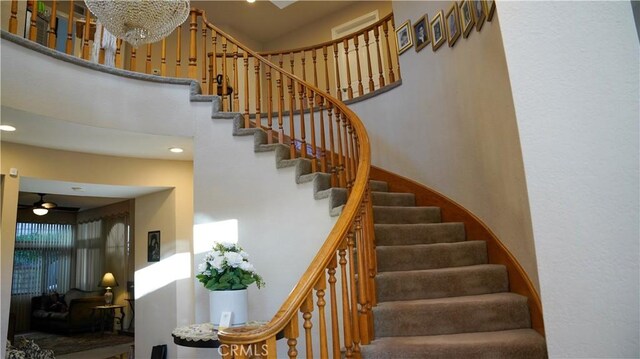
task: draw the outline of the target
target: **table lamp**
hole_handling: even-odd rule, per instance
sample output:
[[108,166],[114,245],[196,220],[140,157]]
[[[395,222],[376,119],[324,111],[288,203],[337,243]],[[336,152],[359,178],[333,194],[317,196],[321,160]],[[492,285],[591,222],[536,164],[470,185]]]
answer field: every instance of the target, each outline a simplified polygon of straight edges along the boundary
[[101,283],[100,282],[100,287],[106,287],[106,291],[104,295],[106,305],[111,305],[113,300],[113,294],[111,291],[111,287],[113,287],[118,286],[118,282],[116,280],[114,276],[111,272],[107,272],[103,277]]

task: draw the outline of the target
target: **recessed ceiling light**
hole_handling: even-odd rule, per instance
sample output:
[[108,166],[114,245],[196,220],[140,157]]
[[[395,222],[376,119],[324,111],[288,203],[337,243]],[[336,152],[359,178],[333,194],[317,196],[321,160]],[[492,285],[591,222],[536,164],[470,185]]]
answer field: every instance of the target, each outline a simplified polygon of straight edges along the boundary
[[8,125],[0,125],[0,130],[3,131],[11,132],[16,131],[16,128],[12,126]]
[[84,188],[82,187],[74,186],[76,187],[71,187],[71,188],[73,191],[82,192],[84,191]]
[[181,148],[177,147],[173,147],[168,149],[170,150],[168,151],[175,153],[181,153],[185,151]]
[[254,0],[247,0],[248,3],[253,3],[256,1]]

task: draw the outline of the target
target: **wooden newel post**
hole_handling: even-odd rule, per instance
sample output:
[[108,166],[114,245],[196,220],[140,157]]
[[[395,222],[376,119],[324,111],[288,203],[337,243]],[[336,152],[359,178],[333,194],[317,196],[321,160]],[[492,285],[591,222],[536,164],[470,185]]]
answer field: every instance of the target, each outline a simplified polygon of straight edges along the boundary
[[188,77],[192,79],[197,80],[198,76],[197,71],[197,44],[196,40],[197,32],[197,11],[193,8],[190,13],[190,35],[189,54]]

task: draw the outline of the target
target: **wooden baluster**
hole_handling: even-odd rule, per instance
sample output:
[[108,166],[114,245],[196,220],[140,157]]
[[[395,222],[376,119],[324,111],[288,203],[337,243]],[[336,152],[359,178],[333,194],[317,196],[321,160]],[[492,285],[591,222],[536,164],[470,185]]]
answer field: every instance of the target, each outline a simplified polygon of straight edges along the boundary
[[[203,21],[201,30],[202,36],[202,62],[201,66],[202,76],[201,86],[202,90],[206,92],[208,90],[207,81],[207,27]],[[208,94],[212,94],[210,91]]]
[[[291,52],[289,57],[291,74],[294,74],[294,67],[295,57],[293,52]],[[293,103],[293,107],[290,108],[290,112],[293,112],[295,109],[295,87],[293,90],[293,95],[294,99]]]
[[312,169],[312,173],[317,172],[317,159],[318,161],[316,142],[315,138],[316,138],[315,122],[314,117],[314,99],[315,95],[312,90],[308,89],[307,91],[307,95],[309,107],[310,122],[311,138],[311,149],[312,163],[311,161]]
[[388,26],[388,22],[384,22],[383,25],[383,30],[385,38],[389,70],[388,75],[389,73],[389,83],[391,83],[395,82],[395,76],[393,71],[393,67],[391,53],[389,40],[388,33],[389,31]]
[[341,88],[340,73],[338,55],[338,47],[337,43],[334,43],[333,46],[334,54],[334,58],[336,77],[336,85],[337,93],[336,95],[339,100],[342,100],[342,93]]
[[373,80],[373,76],[371,58],[369,44],[369,31],[364,32],[364,38],[366,49],[367,63],[368,75],[369,79],[368,84],[369,88],[369,92],[373,92],[375,89],[375,85]]
[[343,40],[343,45],[345,53],[346,76],[347,84],[347,89],[348,99],[352,99],[353,97],[353,90],[351,84],[351,74],[350,70],[349,51],[349,43],[348,39]]
[[176,60],[175,73],[175,77],[181,77],[181,47],[182,29],[182,25],[181,25],[177,27],[176,36],[177,34],[176,45]]
[[295,101],[293,88],[294,84],[292,79],[288,77],[288,84],[287,84],[289,95],[289,114],[290,134],[289,132],[290,140],[290,159],[295,159],[296,157],[295,133],[294,114],[294,101]]
[[233,106],[238,112],[240,107],[239,102],[239,98],[238,89],[239,83],[238,76],[239,78],[238,59],[238,47],[235,43],[233,49],[234,50],[233,59],[233,70],[234,74],[233,87]]
[[324,63],[325,75],[326,93],[330,95],[329,75],[328,64],[328,60],[327,45],[323,46],[323,53]]
[[385,86],[385,81],[383,73],[384,72],[382,62],[380,45],[379,38],[379,27],[377,26],[375,27],[374,28],[374,34],[376,45],[376,52],[377,60],[379,75],[379,86],[380,88]]
[[67,29],[67,33],[65,50],[66,54],[72,55],[73,51],[73,41],[74,19],[74,10],[73,12],[74,6],[73,2],[75,1],[71,0],[69,2],[69,11]]
[[16,0],[12,0],[11,3],[11,8],[10,12],[11,12],[9,23],[9,32],[16,34],[17,32],[17,21],[18,1]]
[[372,308],[376,305],[375,278],[375,274],[373,274],[372,251],[375,251],[374,236],[373,215],[371,209],[371,193],[370,188],[367,188],[363,203],[363,238],[364,246],[367,258],[367,265],[364,272],[363,272],[367,282],[367,294],[366,292],[367,299],[366,308],[369,327],[368,328],[368,339],[374,339],[374,328]]
[[[273,141],[273,130],[272,109],[273,105],[272,92],[272,85],[271,70],[272,70],[270,65],[265,66],[267,85],[267,124],[268,128],[267,133],[267,143],[272,145]],[[271,55],[270,54],[268,58],[270,64],[272,61]]]
[[[215,30],[211,28],[211,56],[209,62],[209,90],[210,88],[209,95],[217,95],[216,80],[215,78],[217,74],[217,34]],[[224,111],[224,104],[223,109]]]
[[293,359],[297,358],[298,352],[296,347],[297,343],[297,339],[299,335],[298,316],[294,315],[289,323],[285,326],[284,331],[284,337],[287,338],[287,344],[289,347],[288,354],[289,358]]
[[[83,38],[82,54],[82,58],[86,60],[89,60],[90,56],[89,40],[90,34],[91,18],[91,14],[87,7],[85,5],[85,24]],[[32,16],[32,20],[34,19]]]
[[219,353],[223,359],[233,359],[234,356],[233,355],[231,352],[230,347],[229,345],[221,345],[219,348]]
[[[284,88],[283,75],[281,71],[279,71],[279,77],[278,81],[279,91],[278,119],[279,133],[279,138],[278,142],[281,144],[284,144],[284,140],[283,117],[283,112],[285,107],[284,98]],[[281,70],[283,67],[283,54],[281,53],[279,57],[279,66]]]
[[367,268],[368,264],[367,249],[365,242],[362,224],[362,219],[365,212],[365,204],[363,203],[360,207],[360,215],[356,217],[355,226],[355,246],[359,249],[357,262],[358,268],[358,279],[357,283],[358,287],[358,301],[360,312],[358,317],[359,321],[359,330],[360,344],[363,345],[369,344],[371,339],[369,335],[369,318],[368,311],[370,307],[368,296],[368,283]]
[[360,329],[358,305],[356,283],[355,274],[356,276],[354,251],[355,243],[355,235],[352,228],[347,235],[348,256],[349,274],[349,281],[350,305],[353,331],[352,329],[353,348],[355,356],[359,358],[360,346]]
[[197,29],[197,10],[191,9],[190,16],[190,35],[189,56],[188,73],[188,77],[192,79],[197,80],[197,45],[196,41]]
[[290,64],[291,74],[295,74],[294,71],[294,65],[295,59],[294,54],[295,53],[291,52],[289,58]]
[[51,13],[49,25],[48,36],[48,48],[56,48],[57,28],[57,23],[56,19],[57,15],[57,1],[53,0],[51,3]]
[[121,55],[122,47],[122,39],[116,39],[116,43],[115,60],[115,67],[118,68],[122,69],[123,68],[122,53]]
[[31,9],[31,15],[29,29],[29,40],[32,41],[36,41],[37,37],[37,20],[38,14],[37,1],[33,0],[29,0],[28,5]]
[[314,86],[318,87],[317,65],[317,61],[316,48],[312,49],[312,54],[313,72],[314,82]]
[[313,358],[313,354],[312,335],[311,330],[313,325],[311,319],[314,305],[313,302],[313,294],[310,292],[300,308],[300,310],[303,314],[304,324],[303,322],[303,327],[305,330],[306,358],[311,359]]
[[353,187],[353,185],[356,175],[356,165],[355,140],[354,132],[350,121],[346,121],[349,143],[349,154],[350,152],[349,161],[350,168],[349,175],[350,173],[349,182],[349,187]]
[[163,38],[161,44],[161,70],[160,74],[163,78],[167,76],[167,68],[166,57],[167,51],[166,38]]
[[347,248],[345,239],[343,239],[338,250],[341,278],[342,307],[343,321],[343,328],[345,351],[345,358],[352,358],[354,355],[354,351],[352,335],[352,322],[350,306],[351,301],[349,297],[348,280],[346,266],[347,262],[346,258],[346,248]]
[[152,55],[152,44],[148,43],[146,47],[146,53],[145,72],[147,74],[151,74],[152,70],[152,65],[151,61]]
[[[229,106],[232,100],[228,97],[227,78],[228,74],[227,67],[227,40],[224,36],[221,40],[222,54],[221,66],[222,76],[221,91],[223,107],[223,111],[229,111]],[[214,58],[217,58],[217,55],[214,50]],[[234,72],[234,80],[238,77]],[[234,87],[234,92],[237,92],[236,87]],[[236,54],[235,59],[237,59],[237,49]],[[236,86],[235,82],[233,86]],[[215,93],[217,96],[217,91]]]
[[98,61],[100,64],[104,64],[105,62],[105,50],[102,46],[102,42],[104,37],[104,31],[105,31],[104,27],[103,27],[100,34],[99,45],[99,52]]
[[257,357],[269,359],[277,359],[277,346],[276,337],[272,336],[263,342],[262,346],[257,349],[253,354]]
[[137,56],[137,51],[135,47],[132,47],[131,49],[130,62],[130,66],[129,70],[134,72],[137,71],[137,61],[136,54]]
[[319,312],[319,325],[320,347],[320,355],[321,359],[328,359],[328,349],[327,330],[325,314],[325,308],[326,302],[324,298],[326,289],[326,280],[324,272],[322,272],[319,278],[314,287],[316,291],[318,312]]
[[301,138],[300,137],[301,143],[300,145],[301,149],[301,158],[307,158],[307,153],[306,132],[306,128],[304,116],[304,103],[305,99],[304,90],[304,86],[301,82],[298,86],[299,102],[300,107],[299,112],[300,116],[299,118]]
[[327,171],[326,147],[325,125],[324,120],[324,109],[325,111],[324,102],[324,97],[317,95],[317,105],[320,110],[320,137],[321,143],[320,156],[321,172],[326,173]]
[[356,55],[357,74],[358,84],[358,96],[364,95],[363,94],[363,87],[362,83],[361,66],[359,52],[359,37],[360,36],[356,35],[353,40],[354,40],[355,51]]
[[342,176],[347,189],[347,193],[349,194],[351,189],[350,173],[351,169],[350,160],[350,153],[349,138],[347,128],[347,121],[346,116],[343,112],[341,115],[342,125],[342,138],[344,142],[343,153],[343,169]]
[[[396,70],[397,78],[400,79],[401,79],[400,63],[398,56],[396,56],[397,63],[396,64]],[[393,17],[391,17],[391,29],[392,33],[395,33],[395,21]],[[394,42],[396,41],[396,37],[394,35]],[[397,44],[396,42],[396,46],[397,48]],[[391,61],[390,64],[391,66]]]
[[337,143],[338,156],[336,172],[339,186],[346,188],[346,184],[344,180],[344,169],[343,154],[343,150],[341,130],[341,113],[336,106],[335,111],[336,131],[337,137],[336,139]]
[[303,50],[301,51],[300,52],[301,56],[302,74],[303,79],[306,83],[306,68],[305,64],[306,58],[306,54],[304,50]]
[[244,118],[245,128],[250,128],[249,107],[249,85],[248,54],[245,50],[243,54],[244,72]]
[[253,58],[254,62],[255,78],[255,89],[256,93],[255,98],[256,102],[255,103],[255,124],[256,128],[262,128],[261,121],[261,98],[260,75],[260,62],[257,58]]
[[335,285],[337,281],[336,276],[335,278],[337,263],[336,256],[334,253],[333,256],[327,267],[327,273],[329,277],[328,279],[330,291],[330,302],[331,324],[332,348],[333,358],[341,358],[340,336],[339,329],[339,323],[337,303],[337,298]]
[[333,105],[330,101],[328,104],[328,112],[327,110],[328,118],[329,131],[330,153],[330,159],[331,181],[331,187],[339,187],[338,174],[338,169],[336,153],[336,149],[334,145],[335,141],[334,138],[333,119],[332,121],[333,109]]

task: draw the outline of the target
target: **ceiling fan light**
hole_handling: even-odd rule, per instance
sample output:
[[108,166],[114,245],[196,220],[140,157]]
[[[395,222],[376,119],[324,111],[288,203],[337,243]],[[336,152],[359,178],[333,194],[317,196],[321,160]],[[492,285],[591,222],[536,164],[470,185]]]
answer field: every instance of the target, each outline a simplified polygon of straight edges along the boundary
[[42,216],[47,214],[49,209],[41,207],[35,207],[37,208],[33,208],[33,213],[39,216]]

